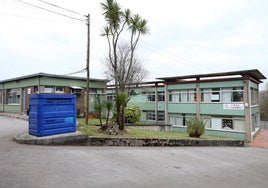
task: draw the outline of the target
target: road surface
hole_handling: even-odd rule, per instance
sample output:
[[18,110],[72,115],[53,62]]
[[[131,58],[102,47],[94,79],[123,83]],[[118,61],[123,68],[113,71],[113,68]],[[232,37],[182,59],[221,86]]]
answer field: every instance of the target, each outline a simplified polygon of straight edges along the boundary
[[245,187],[268,188],[268,149],[253,147],[232,148],[228,147],[146,147],[139,148],[133,147],[100,147],[78,146],[48,146],[26,145],[16,143],[11,139],[16,135],[27,132],[27,121],[0,116],[0,188],[56,188],[60,187],[65,188],[86,188],[90,187],[95,188],[101,187],[118,188],[126,188],[130,187],[139,188],[151,188],[163,187],[167,188],[190,187],[215,187],[219,188],[224,187]]

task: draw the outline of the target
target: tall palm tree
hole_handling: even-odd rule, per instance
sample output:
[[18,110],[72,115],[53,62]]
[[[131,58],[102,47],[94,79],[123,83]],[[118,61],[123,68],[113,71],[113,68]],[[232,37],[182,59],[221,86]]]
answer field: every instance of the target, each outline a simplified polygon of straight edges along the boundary
[[149,34],[149,29],[147,25],[147,20],[143,19],[137,14],[134,15],[134,16],[130,18],[128,24],[129,28],[131,31],[130,49],[131,49],[130,61],[130,65],[127,74],[126,81],[129,80],[130,71],[132,67],[133,63],[134,53],[141,35],[144,35]]
[[[105,20],[107,24],[102,35],[106,37],[108,42],[108,49],[109,47],[108,57],[113,70],[115,85],[116,102],[115,100],[117,115],[117,122],[120,128],[124,128],[125,121],[120,121],[120,108],[119,93],[120,87],[122,92],[124,92],[125,88],[118,85],[120,85],[118,77],[119,70],[118,57],[118,45],[119,39],[122,33],[127,26],[131,32],[130,46],[131,50],[130,61],[130,66],[127,71],[127,75],[125,80],[124,85],[127,85],[125,83],[129,82],[131,68],[133,64],[134,60],[134,53],[140,37],[140,35],[147,34],[148,32],[147,21],[143,19],[138,15],[131,16],[131,11],[128,9],[122,11],[122,9],[119,5],[115,0],[105,0],[105,2],[100,4],[104,12],[103,13]],[[124,124],[121,126],[122,122]]]

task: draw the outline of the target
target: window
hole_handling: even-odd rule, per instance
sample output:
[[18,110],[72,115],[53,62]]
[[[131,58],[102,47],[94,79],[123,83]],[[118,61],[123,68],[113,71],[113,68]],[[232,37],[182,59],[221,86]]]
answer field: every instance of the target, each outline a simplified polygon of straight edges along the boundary
[[212,120],[211,121],[212,129],[224,129],[228,130],[233,129],[233,119],[230,117],[231,118],[227,117],[222,118],[214,117],[210,119]]
[[169,98],[169,102],[179,103],[179,102],[183,103],[183,102],[187,103],[188,102],[196,102],[197,100],[197,95],[195,90],[194,90],[188,89],[190,90],[180,90],[170,91]]
[[158,112],[158,121],[165,121],[165,113],[163,112]]
[[21,90],[19,89],[9,89],[8,91],[7,89],[8,95],[8,104],[20,104],[20,102]]
[[218,88],[214,88],[212,89],[211,102],[220,102],[220,89]]
[[187,119],[188,121],[190,117],[195,117],[195,115],[193,114],[172,114],[174,115],[170,115],[170,123],[173,125],[188,126],[186,125]]
[[97,88],[90,88],[89,94],[90,93],[98,94],[97,93]]
[[233,129],[233,123],[232,119],[222,119],[222,129]]
[[152,121],[153,120],[154,122],[155,118],[155,112],[151,111],[153,112],[149,111],[151,112],[146,112],[146,120],[150,121],[151,120]]
[[115,93],[107,93],[107,100],[110,101],[114,101],[115,97]]
[[243,96],[244,92],[242,87],[236,87],[232,88],[224,88],[206,89],[202,89],[201,92],[201,101],[204,102],[220,102],[224,103],[239,102],[243,102]]
[[64,93],[64,87],[62,86],[45,86],[44,89],[44,93]]
[[[146,114],[146,120],[151,121],[155,121],[156,119],[155,111],[147,111]],[[163,111],[159,111],[157,112],[158,118],[157,120],[160,121],[165,121],[165,113]]]
[[243,96],[244,93],[243,88],[233,88],[232,98],[232,102],[240,102],[244,101]]
[[155,101],[155,93],[154,92],[151,92],[147,93],[147,101]]
[[34,86],[33,93],[39,93],[38,89],[39,91],[39,87],[38,86]]
[[253,88],[251,88],[251,106],[259,105],[258,104],[258,90]]
[[[151,102],[152,101],[156,101],[155,94],[155,92],[148,92],[146,93],[147,97],[147,101]],[[157,100],[160,101],[165,101],[165,95],[164,91],[160,92],[157,92]]]
[[53,86],[45,86],[44,91],[44,93],[54,93],[54,91],[55,91]]
[[55,93],[64,93],[64,87],[60,86],[56,86],[55,89]]
[[163,92],[158,92],[158,101],[165,101],[165,93]]

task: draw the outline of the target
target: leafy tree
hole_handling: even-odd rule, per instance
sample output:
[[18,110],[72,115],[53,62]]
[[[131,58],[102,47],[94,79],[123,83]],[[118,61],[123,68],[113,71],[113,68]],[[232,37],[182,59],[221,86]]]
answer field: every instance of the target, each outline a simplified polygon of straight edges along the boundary
[[260,112],[261,120],[266,121],[268,121],[268,84],[267,82],[265,90],[260,92]]
[[[135,52],[139,40],[141,35],[148,34],[147,20],[141,18],[138,14],[132,15],[130,9],[123,10],[115,0],[107,0],[103,3],[100,4],[103,10],[103,14],[107,25],[104,27],[104,31],[101,35],[106,37],[108,45],[108,59],[112,68],[112,72],[114,76],[115,90],[116,97],[115,106],[116,104],[117,117],[116,119],[120,130],[123,130],[125,126],[125,122],[121,119],[124,119],[124,112],[126,105],[122,106],[119,101],[123,95],[128,95],[123,97],[129,98],[129,97],[128,93],[125,93],[126,83],[131,84],[131,72],[133,65],[135,61]],[[128,68],[123,71],[119,71],[120,67],[118,60],[118,55],[119,41],[124,31],[130,32],[130,38],[128,44],[130,51],[129,60],[128,58],[129,64]],[[124,76],[118,74],[119,72],[127,74]],[[122,83],[119,78],[124,78]],[[128,101],[126,99],[126,104]]]

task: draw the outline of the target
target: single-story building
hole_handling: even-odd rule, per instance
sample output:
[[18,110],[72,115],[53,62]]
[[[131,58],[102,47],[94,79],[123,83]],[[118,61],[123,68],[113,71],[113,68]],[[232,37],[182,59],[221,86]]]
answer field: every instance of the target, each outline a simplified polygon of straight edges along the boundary
[[[80,114],[84,114],[86,101],[85,99],[86,87],[87,79],[83,77],[79,77],[59,75],[42,73],[38,73],[0,81],[0,112],[17,113],[27,113],[29,106],[30,98],[30,94],[35,93],[59,93],[76,94],[77,97],[76,102],[78,116]],[[94,100],[97,95],[105,99],[106,97],[106,86],[107,80],[101,79],[96,79],[90,78],[90,104],[89,111],[92,112],[94,111]]]

